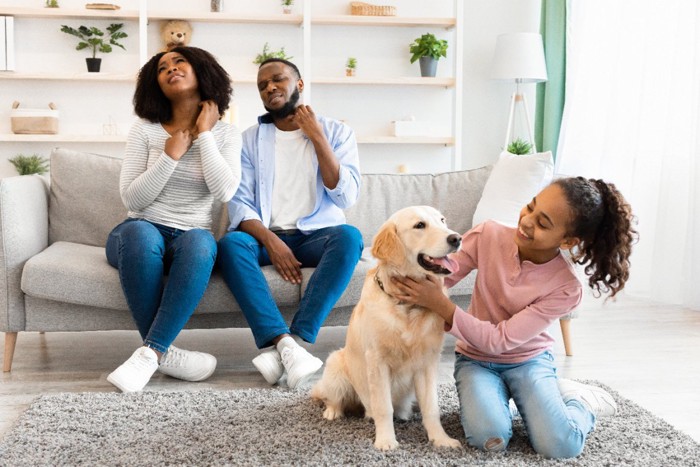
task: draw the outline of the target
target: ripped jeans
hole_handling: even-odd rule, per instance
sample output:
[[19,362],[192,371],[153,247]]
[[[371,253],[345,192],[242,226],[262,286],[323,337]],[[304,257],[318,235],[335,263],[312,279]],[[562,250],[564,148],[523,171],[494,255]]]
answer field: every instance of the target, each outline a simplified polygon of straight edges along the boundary
[[595,416],[576,400],[563,401],[557,382],[556,370],[551,352],[547,351],[524,362],[513,364],[501,364],[474,360],[460,353],[456,354],[454,375],[459,398],[461,422],[469,445],[482,450],[495,452],[506,450],[513,433],[513,421],[508,400],[513,399],[523,419],[530,442],[536,452],[546,458],[570,458],[578,456],[583,450],[586,438],[595,425]]

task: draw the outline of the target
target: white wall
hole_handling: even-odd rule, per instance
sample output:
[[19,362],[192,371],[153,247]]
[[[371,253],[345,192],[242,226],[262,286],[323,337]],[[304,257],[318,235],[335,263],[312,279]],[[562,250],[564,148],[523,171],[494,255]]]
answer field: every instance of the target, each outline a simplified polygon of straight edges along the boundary
[[[464,43],[462,49],[464,68],[462,168],[474,168],[493,162],[500,151],[506,127],[511,86],[489,80],[488,74],[496,37],[501,32],[538,31],[540,0],[464,0]],[[45,81],[33,80],[22,82],[2,80],[0,84],[0,133],[10,133],[10,104],[17,99],[25,108],[44,108],[53,101],[61,112],[60,133],[102,133],[103,125],[113,123],[119,133],[126,134],[134,118],[131,108],[133,84],[126,82]],[[315,85],[312,89],[312,104],[318,113],[344,120],[362,134],[387,134],[391,121],[407,116],[428,117],[449,127],[455,91],[438,88]],[[425,31],[421,28],[364,28],[313,26],[312,31],[312,70],[301,70],[317,76],[342,75],[346,58],[351,55],[358,58],[358,76],[419,75],[418,64],[409,64],[408,44]],[[274,49],[283,46],[299,65],[304,52],[299,27],[194,23],[193,44],[211,50],[234,77],[235,101],[239,126],[248,127],[263,110],[253,84],[235,83],[235,76],[254,75],[256,69],[251,61],[267,40]],[[76,43],[72,37],[60,32],[60,25],[98,24],[104,27],[113,20],[26,19],[16,18],[17,71],[53,70],[83,72],[86,53],[73,50]],[[363,172],[396,172],[402,164],[412,173],[450,171],[451,148],[432,145],[360,145]],[[127,51],[119,49],[103,57],[103,72],[130,73],[139,67],[137,22],[130,21],[125,23],[130,37],[124,40]],[[452,14],[452,0],[393,0],[374,4],[394,4],[401,14],[413,16],[448,16]],[[19,153],[48,155],[55,143],[0,143],[0,177],[16,175],[7,159]],[[225,0],[225,11],[259,12],[262,4],[273,12],[279,8],[278,0]],[[59,143],[75,149],[120,156],[124,145],[120,143]],[[314,13],[339,14],[347,12],[347,0],[313,0]],[[148,56],[159,50],[158,25],[150,25],[148,34]],[[454,56],[438,65],[438,76],[453,76],[455,61]],[[24,6],[42,6],[44,0],[3,0],[3,5]],[[189,0],[187,8],[208,11],[210,0]],[[454,31],[430,31],[450,41],[451,53],[455,52]],[[59,0],[62,8],[83,8],[85,0]],[[173,7],[170,0],[149,0],[149,6],[163,10]],[[124,9],[137,9],[138,0],[123,0],[118,3]],[[534,85],[527,96],[534,111]]]
[[[499,34],[511,32],[539,32],[540,14],[540,0],[465,0],[464,31],[464,89],[463,112],[463,168],[475,168],[492,163],[501,151],[506,132],[510,99],[515,86],[489,79],[491,60],[495,48],[496,38]],[[530,106],[529,110],[534,115],[535,101],[535,85],[523,85]]]

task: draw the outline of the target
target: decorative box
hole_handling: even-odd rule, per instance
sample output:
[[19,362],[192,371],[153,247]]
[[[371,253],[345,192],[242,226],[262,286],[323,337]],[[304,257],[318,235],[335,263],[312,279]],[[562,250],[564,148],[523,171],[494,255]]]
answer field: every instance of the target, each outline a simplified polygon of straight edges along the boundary
[[19,108],[19,104],[15,102],[10,113],[11,125],[12,132],[16,134],[58,134],[59,112],[53,104],[49,104],[49,108],[45,109],[25,109]]

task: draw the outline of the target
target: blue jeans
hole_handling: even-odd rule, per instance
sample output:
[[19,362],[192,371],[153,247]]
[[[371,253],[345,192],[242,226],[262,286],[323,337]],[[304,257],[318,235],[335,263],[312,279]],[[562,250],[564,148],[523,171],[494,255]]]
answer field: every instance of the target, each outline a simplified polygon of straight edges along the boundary
[[469,445],[485,451],[505,451],[512,436],[512,416],[509,409],[509,398],[513,399],[522,417],[531,445],[537,453],[546,458],[570,458],[578,456],[582,452],[587,435],[594,428],[595,418],[578,400],[564,401],[558,387],[552,352],[547,351],[524,362],[515,364],[498,364],[474,360],[457,352],[454,373],[459,398],[461,422]]
[[[217,248],[216,242],[211,232],[201,229],[181,230],[157,224],[145,220],[129,218],[113,229],[108,238],[106,246],[106,254],[109,264],[118,269],[122,288],[131,312],[145,345],[159,352],[165,352],[186,324],[206,290],[215,261]],[[170,276],[164,285],[164,275]]]
[[348,224],[319,229],[307,235],[299,232],[289,235],[280,235],[280,239],[288,245],[302,267],[315,267],[291,325],[288,327],[274,299],[260,267],[272,264],[265,248],[252,235],[239,231],[228,232],[219,242],[218,266],[227,284],[240,306],[251,328],[258,348],[269,346],[274,338],[285,333],[296,335],[313,344],[321,326],[347,286],[363,249],[362,236],[358,229]]

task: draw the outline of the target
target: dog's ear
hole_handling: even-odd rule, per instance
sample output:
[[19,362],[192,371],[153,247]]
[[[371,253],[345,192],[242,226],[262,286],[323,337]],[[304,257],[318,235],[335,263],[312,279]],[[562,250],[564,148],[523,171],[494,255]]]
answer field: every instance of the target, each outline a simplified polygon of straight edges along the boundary
[[388,222],[384,224],[373,240],[372,251],[372,255],[379,260],[388,260],[392,258],[401,258],[403,255],[402,246],[397,231],[396,224]]

